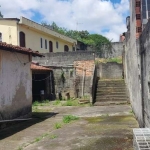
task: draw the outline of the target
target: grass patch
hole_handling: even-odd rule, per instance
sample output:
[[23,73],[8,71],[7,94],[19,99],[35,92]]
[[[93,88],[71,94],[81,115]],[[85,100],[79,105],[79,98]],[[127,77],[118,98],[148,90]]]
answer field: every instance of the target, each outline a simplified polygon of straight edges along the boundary
[[122,57],[120,56],[118,57],[105,59],[105,58],[96,59],[95,62],[95,64],[104,63],[111,62],[115,62],[119,64],[122,64]]
[[22,149],[24,148],[20,147],[16,150],[24,150]]
[[63,116],[63,123],[70,123],[72,121],[80,119],[79,118],[79,117],[71,115],[66,115],[68,116]]
[[62,124],[60,123],[55,123],[55,129],[58,129],[62,127]]
[[48,100],[45,100],[41,101],[34,101],[32,105],[33,106],[45,106],[49,105],[50,101]]
[[55,135],[51,135],[50,138],[53,139],[57,138],[59,136]]
[[115,62],[119,64],[123,63],[122,62],[122,58],[120,57],[115,57],[117,58],[112,58],[108,59],[107,63],[108,62]]
[[55,100],[53,104],[54,105],[60,105],[61,103],[61,101],[59,100]]
[[68,100],[61,105],[63,106],[79,106],[78,101],[76,100]]

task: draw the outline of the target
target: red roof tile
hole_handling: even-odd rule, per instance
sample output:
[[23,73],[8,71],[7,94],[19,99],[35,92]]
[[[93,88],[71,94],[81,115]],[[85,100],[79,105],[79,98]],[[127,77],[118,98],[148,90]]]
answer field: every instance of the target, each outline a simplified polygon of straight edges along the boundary
[[30,49],[26,48],[17,46],[11,44],[3,43],[5,42],[0,42],[0,49],[3,50],[9,51],[12,52],[16,52],[26,54],[32,54],[30,55],[34,56],[45,57],[38,52],[39,51],[34,51],[29,48]]
[[31,70],[36,70],[49,71],[53,69],[51,69],[46,67],[40,66],[39,65],[32,62],[31,66]]

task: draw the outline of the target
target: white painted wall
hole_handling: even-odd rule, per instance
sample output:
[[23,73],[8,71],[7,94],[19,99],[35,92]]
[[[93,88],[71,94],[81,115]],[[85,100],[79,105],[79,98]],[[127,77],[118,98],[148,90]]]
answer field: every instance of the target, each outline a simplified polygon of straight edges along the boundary
[[[0,51],[0,120],[17,118],[26,115],[31,112],[32,96],[32,76],[30,68],[29,56],[27,55],[17,53],[13,52],[9,52],[1,50]],[[24,63],[28,63],[26,65],[22,64]]]

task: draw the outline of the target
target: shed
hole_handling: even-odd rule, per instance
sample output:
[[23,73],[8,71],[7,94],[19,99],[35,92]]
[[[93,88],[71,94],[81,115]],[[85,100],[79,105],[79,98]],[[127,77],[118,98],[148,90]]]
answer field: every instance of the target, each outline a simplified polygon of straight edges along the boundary
[[25,118],[30,116],[32,111],[32,73],[30,67],[32,59],[32,55],[33,57],[37,56],[40,57],[44,56],[40,54],[36,51],[33,51],[30,49],[25,48],[1,42],[0,43],[0,120],[7,120],[19,118]]

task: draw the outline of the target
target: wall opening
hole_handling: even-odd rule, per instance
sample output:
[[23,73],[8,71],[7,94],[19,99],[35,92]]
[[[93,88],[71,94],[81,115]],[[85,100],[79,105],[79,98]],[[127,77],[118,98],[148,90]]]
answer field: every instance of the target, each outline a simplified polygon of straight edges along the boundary
[[25,39],[25,33],[21,31],[19,34],[20,41],[20,45],[21,47],[25,47],[26,44]]
[[49,41],[49,52],[53,52],[53,45],[52,41]]
[[69,48],[66,44],[64,47],[64,51],[67,52],[69,51]]
[[45,74],[33,74],[32,77],[32,91],[33,95],[32,93],[33,97],[33,101],[38,101],[46,99],[45,98],[44,96],[46,92],[46,80],[43,79],[46,79],[47,75]]

